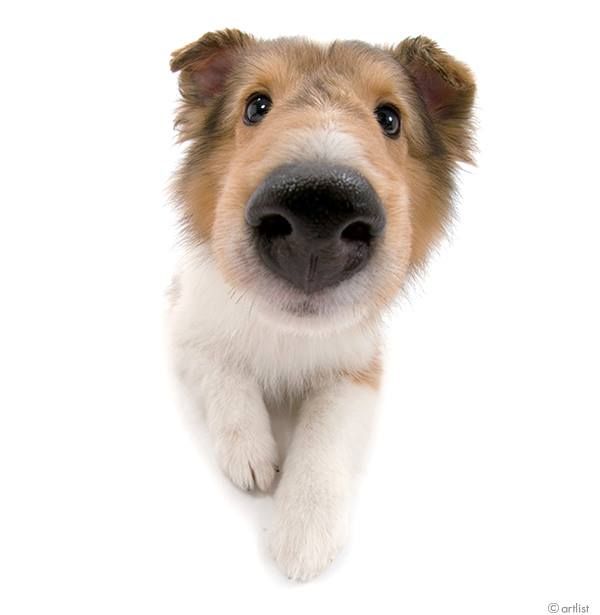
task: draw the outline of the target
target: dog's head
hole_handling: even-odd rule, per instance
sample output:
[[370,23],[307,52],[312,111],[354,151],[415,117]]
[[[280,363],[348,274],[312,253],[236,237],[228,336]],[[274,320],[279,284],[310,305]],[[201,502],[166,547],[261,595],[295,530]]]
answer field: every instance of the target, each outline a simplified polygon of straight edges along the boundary
[[189,238],[205,243],[228,285],[251,297],[258,312],[274,321],[299,328],[343,326],[378,313],[393,300],[409,272],[422,266],[433,244],[440,238],[450,217],[454,172],[459,161],[471,161],[472,138],[471,111],[476,88],[470,71],[427,38],[407,39],[394,48],[380,48],[353,41],[320,45],[300,39],[261,41],[233,29],[206,35],[172,55],[171,69],[180,72],[181,105],[176,122],[182,140],[190,144],[175,184]]

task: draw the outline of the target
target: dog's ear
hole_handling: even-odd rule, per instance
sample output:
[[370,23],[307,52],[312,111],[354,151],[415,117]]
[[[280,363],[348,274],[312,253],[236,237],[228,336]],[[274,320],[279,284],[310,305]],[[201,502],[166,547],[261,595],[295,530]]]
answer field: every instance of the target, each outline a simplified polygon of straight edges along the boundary
[[472,134],[472,112],[476,88],[474,78],[468,67],[445,52],[431,39],[421,36],[414,38],[407,38],[392,50],[393,55],[409,74],[424,104],[426,111],[437,129],[451,155],[460,160],[472,162],[473,139]]
[[228,29],[220,31],[207,33],[196,41],[172,53],[170,65],[172,72],[180,72],[180,88],[182,96],[186,101],[206,104],[222,92],[228,77],[241,53],[254,41],[253,37],[238,30]]

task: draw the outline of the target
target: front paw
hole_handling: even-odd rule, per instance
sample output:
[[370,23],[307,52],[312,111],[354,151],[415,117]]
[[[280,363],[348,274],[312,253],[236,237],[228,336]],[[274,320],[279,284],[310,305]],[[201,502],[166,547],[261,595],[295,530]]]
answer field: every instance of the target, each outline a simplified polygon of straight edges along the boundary
[[285,498],[276,504],[275,524],[271,532],[269,547],[272,555],[280,568],[288,578],[298,581],[306,581],[318,575],[332,562],[345,541],[348,527],[347,512],[345,506],[334,498],[330,500],[324,493],[324,498],[315,498],[311,496],[304,498]]
[[278,471],[278,457],[277,446],[270,432],[262,433],[252,433],[235,429],[222,434],[216,439],[215,448],[218,462],[222,469],[235,485],[245,490],[251,490],[255,488],[264,491],[269,489]]

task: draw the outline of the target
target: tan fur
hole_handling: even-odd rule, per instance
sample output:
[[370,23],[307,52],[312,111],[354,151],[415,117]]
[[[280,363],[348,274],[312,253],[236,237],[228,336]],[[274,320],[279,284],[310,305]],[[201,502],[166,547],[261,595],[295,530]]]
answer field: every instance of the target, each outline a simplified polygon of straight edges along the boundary
[[345,373],[346,376],[353,382],[357,384],[362,384],[370,387],[374,389],[378,389],[380,385],[383,371],[381,358],[378,354],[367,368],[358,372]]

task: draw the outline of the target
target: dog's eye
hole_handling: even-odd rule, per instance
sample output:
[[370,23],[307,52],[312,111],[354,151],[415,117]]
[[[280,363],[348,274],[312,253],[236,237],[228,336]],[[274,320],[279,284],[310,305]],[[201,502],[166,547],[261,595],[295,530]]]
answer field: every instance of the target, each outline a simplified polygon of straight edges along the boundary
[[247,100],[244,116],[244,122],[249,125],[255,124],[261,121],[271,108],[272,106],[272,101],[266,94],[255,93]]
[[386,135],[392,138],[399,137],[401,122],[399,113],[392,105],[380,105],[375,111],[376,118]]

